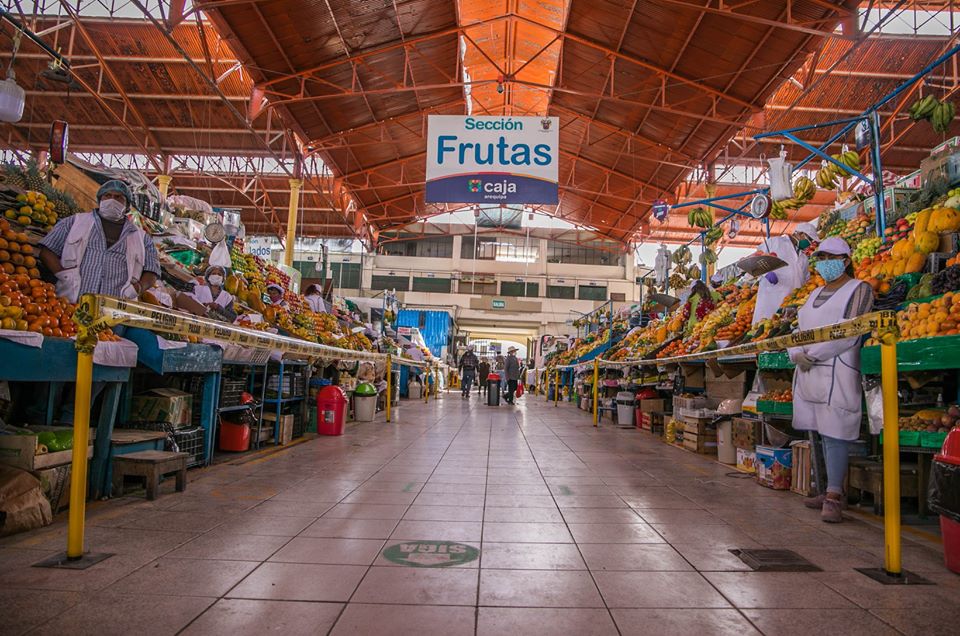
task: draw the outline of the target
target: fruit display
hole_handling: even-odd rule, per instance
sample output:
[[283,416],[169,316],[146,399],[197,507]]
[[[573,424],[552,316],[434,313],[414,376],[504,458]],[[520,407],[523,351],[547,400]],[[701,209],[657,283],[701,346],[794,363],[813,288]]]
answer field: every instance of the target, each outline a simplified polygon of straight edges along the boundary
[[0,272],[9,275],[25,275],[38,280],[40,276],[35,250],[26,233],[14,231],[10,223],[3,218],[0,222]]
[[796,289],[784,299],[781,305],[782,308],[791,307],[800,307],[806,302],[812,292],[819,287],[826,283],[819,274],[814,273],[803,286]]
[[871,236],[860,241],[854,249],[852,255],[852,261],[856,264],[867,258],[871,258],[877,254],[884,241],[879,237]]
[[909,112],[910,116],[913,121],[917,121],[926,120],[930,122],[934,130],[939,133],[945,133],[956,114],[955,106],[952,102],[946,101],[941,101],[932,94],[928,94],[923,98],[918,100],[910,107]]
[[920,338],[947,335],[957,335],[960,322],[960,295],[949,292],[939,298],[927,303],[912,303],[905,309],[898,312],[897,317],[901,340],[910,340]]
[[960,265],[954,264],[941,271],[934,275],[931,287],[932,294],[942,294],[955,291],[960,290]]
[[58,219],[53,201],[48,200],[44,193],[33,191],[17,194],[12,202],[7,196],[0,196],[0,204],[7,205],[4,215],[5,219],[15,222],[23,226],[28,226],[32,225],[46,229],[52,228]]
[[793,400],[793,393],[791,388],[777,391],[769,391],[761,395],[758,399],[762,401],[768,401],[784,403],[791,403]]
[[850,244],[854,246],[867,235],[872,233],[875,226],[875,217],[864,214],[859,214],[847,222],[843,229],[838,235]]
[[68,303],[65,299],[57,297],[54,286],[26,274],[10,274],[4,272],[0,274],[0,328],[7,330],[30,331],[51,337],[70,337],[76,335],[76,327],[72,320],[75,305]]
[[898,421],[900,430],[905,431],[934,432],[944,433],[948,432],[960,422],[960,406],[952,405],[944,409],[924,409],[909,416],[900,417]]

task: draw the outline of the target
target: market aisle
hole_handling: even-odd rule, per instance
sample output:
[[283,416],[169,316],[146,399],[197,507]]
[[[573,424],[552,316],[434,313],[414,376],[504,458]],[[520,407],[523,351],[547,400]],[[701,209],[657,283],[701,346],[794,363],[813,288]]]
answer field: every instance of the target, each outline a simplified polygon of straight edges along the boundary
[[[33,633],[257,634],[275,628],[285,634],[551,634],[811,634],[954,633],[960,605],[960,578],[945,571],[938,553],[905,542],[905,567],[936,581],[935,587],[881,587],[851,568],[881,564],[882,533],[859,521],[827,526],[794,495],[767,490],[713,462],[663,444],[640,431],[590,427],[587,414],[528,395],[517,408],[490,408],[450,393],[437,403],[403,403],[400,424],[354,424],[343,437],[315,439],[269,456],[194,472],[186,493],[174,494],[169,484],[156,502],[130,497],[92,505],[87,533],[88,549],[116,555],[86,571],[48,570],[28,566],[64,548],[64,524],[0,541],[0,634]],[[727,550],[779,546],[795,550],[825,570],[818,573],[755,573]]]

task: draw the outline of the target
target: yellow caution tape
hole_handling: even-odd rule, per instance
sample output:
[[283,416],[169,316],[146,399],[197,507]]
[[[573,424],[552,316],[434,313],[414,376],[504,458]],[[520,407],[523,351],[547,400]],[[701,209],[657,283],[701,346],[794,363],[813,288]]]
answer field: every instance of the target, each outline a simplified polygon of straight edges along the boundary
[[[146,329],[152,331],[213,340],[256,349],[301,355],[309,358],[385,362],[386,354],[344,349],[307,341],[292,337],[255,330],[174,311],[141,302],[99,295],[84,295],[80,300],[74,319],[90,333],[96,334],[111,326],[124,325]],[[432,363],[393,356],[392,360],[397,365],[430,369]]]
[[[633,359],[614,361],[600,360],[601,367],[610,368],[626,366],[672,364],[754,354],[761,352],[781,351],[789,348],[860,336],[874,332],[896,328],[896,311],[887,310],[870,313],[844,322],[726,348],[658,359]],[[578,364],[553,367],[559,369],[575,368],[593,365],[592,361]]]

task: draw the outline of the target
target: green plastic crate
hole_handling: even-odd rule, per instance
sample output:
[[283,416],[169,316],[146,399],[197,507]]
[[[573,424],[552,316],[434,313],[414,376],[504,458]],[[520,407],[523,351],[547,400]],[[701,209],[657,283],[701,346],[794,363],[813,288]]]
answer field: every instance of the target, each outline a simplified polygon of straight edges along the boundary
[[[899,443],[901,447],[907,446],[918,447],[921,445],[921,431],[899,431]],[[880,444],[883,444],[883,440],[884,436],[882,430],[879,437]]]
[[758,369],[763,370],[784,370],[793,369],[795,365],[789,360],[789,354],[785,351],[777,352],[762,352],[758,354],[757,359]]
[[793,411],[793,405],[789,402],[781,402],[762,400],[757,400],[757,411],[763,413],[783,415],[792,415]]
[[937,449],[941,448],[948,434],[947,432],[920,432],[920,446],[926,448],[935,448]]

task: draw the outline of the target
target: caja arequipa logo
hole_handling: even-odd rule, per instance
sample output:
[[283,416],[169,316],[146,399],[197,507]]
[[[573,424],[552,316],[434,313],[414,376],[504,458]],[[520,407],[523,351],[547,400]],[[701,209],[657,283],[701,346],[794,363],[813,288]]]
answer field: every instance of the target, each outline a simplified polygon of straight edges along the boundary
[[550,118],[542,118],[540,124],[541,122],[541,130],[544,131],[548,131],[551,129],[552,121]]
[[481,180],[477,179],[469,179],[468,182],[468,192],[473,193],[479,193],[481,189]]

